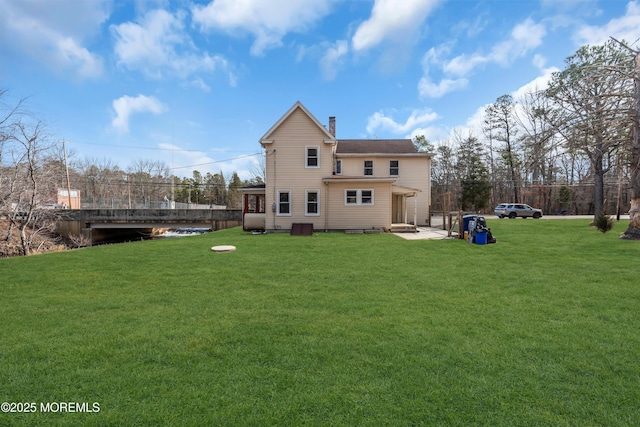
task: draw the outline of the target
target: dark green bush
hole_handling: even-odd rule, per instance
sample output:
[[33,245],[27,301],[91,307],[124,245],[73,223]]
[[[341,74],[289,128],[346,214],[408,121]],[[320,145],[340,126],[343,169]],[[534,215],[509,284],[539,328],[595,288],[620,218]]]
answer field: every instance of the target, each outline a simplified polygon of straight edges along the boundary
[[605,233],[609,231],[613,228],[614,221],[611,217],[606,214],[603,209],[595,218],[593,225],[597,228],[600,232]]

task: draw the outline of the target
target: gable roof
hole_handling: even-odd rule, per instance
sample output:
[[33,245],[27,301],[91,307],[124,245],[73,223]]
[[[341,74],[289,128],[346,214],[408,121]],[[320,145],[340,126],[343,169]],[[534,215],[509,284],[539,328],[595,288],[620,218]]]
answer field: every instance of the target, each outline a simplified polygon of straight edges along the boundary
[[298,109],[305,113],[325,135],[331,142],[335,142],[335,137],[328,131],[326,127],[321,124],[304,106],[300,101],[297,101],[258,141],[262,144],[269,144],[272,142],[270,138],[273,133],[284,121]]
[[371,140],[359,139],[339,139],[337,145],[336,154],[417,154],[418,152],[410,139],[375,139]]

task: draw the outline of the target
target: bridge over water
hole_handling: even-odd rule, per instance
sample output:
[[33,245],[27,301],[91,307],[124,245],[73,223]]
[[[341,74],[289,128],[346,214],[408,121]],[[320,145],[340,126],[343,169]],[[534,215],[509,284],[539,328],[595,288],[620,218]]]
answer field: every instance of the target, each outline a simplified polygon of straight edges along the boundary
[[242,215],[242,210],[216,209],[82,209],[78,210],[65,210],[61,215],[57,225],[58,232],[62,235],[81,235],[90,239],[94,243],[99,243],[113,239],[117,239],[127,235],[136,236],[151,234],[160,229],[193,228],[202,228],[217,230],[229,228],[241,225]]

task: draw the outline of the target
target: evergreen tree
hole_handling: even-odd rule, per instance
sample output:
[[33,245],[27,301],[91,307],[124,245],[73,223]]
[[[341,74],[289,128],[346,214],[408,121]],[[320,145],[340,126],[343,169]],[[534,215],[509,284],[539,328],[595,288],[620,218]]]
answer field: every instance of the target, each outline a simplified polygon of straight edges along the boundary
[[471,209],[476,212],[486,208],[489,202],[491,194],[491,184],[489,180],[489,170],[483,162],[484,154],[484,149],[481,143],[475,136],[469,135],[466,139],[462,140],[459,147],[459,156],[457,166],[458,173],[460,177],[461,191],[461,197],[460,204],[463,210]]

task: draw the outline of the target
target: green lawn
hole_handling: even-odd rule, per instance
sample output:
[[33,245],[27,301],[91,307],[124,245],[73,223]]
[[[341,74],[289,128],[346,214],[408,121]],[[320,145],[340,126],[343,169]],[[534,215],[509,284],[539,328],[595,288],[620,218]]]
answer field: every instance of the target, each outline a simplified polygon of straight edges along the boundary
[[[304,425],[609,426],[640,425],[640,243],[618,239],[626,220],[605,235],[588,226],[588,220],[500,220],[488,217],[497,245],[472,245],[460,240],[408,241],[392,235],[347,235],[340,233],[319,233],[312,237],[293,237],[285,234],[253,235],[232,229],[195,237],[123,244],[0,261],[0,402],[59,402],[99,402],[100,413],[0,413],[0,425],[160,425],[223,426]],[[238,246],[234,253],[212,253],[209,248],[222,243]]]

